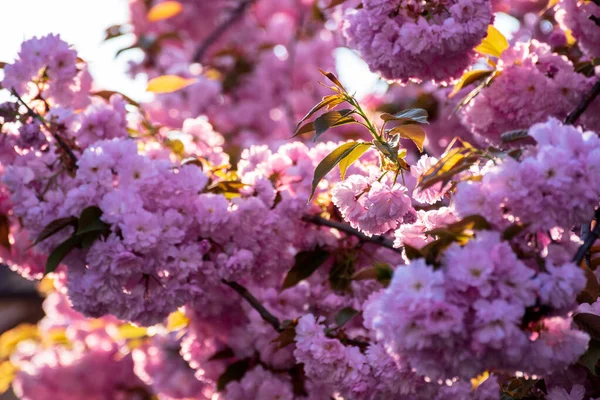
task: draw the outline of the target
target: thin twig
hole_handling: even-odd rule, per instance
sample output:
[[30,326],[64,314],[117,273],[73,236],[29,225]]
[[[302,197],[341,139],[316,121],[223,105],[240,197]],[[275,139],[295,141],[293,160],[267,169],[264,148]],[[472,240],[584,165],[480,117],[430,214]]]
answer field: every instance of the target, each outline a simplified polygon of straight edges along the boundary
[[242,0],[238,6],[232,12],[229,17],[218,26],[205,39],[196,51],[193,57],[193,62],[200,63],[205,53],[236,21],[243,16],[249,6],[250,6],[257,0]]
[[585,111],[588,107],[600,94],[600,77],[594,85],[591,90],[587,93],[577,107],[569,114],[565,120],[565,124],[574,124],[578,119]]
[[78,160],[72,150],[64,141],[59,135],[54,133],[48,125],[45,119],[37,113],[18,95],[14,89],[11,92],[23,106],[25,106],[27,110],[29,115],[34,118],[41,122],[46,129],[52,136],[56,141],[61,149],[66,153],[73,165],[73,169],[77,169],[77,164]]
[[302,219],[307,222],[320,226],[325,226],[339,230],[356,237],[365,242],[370,242],[384,247],[401,254],[403,249],[394,247],[393,241],[385,236],[368,236],[344,223],[332,221],[319,216],[304,215]]
[[245,287],[233,281],[228,281],[223,278],[222,282],[227,285],[239,294],[243,298],[259,313],[263,320],[271,325],[278,332],[282,332],[281,324],[278,318],[271,313],[261,304],[259,300],[254,297]]

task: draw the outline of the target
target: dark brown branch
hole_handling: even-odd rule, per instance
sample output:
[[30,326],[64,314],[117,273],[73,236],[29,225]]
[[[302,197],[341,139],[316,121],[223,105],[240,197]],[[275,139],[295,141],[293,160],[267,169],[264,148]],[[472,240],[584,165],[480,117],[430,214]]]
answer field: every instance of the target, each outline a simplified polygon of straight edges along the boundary
[[574,124],[578,119],[585,111],[588,107],[600,94],[600,77],[594,85],[590,91],[586,93],[584,97],[577,107],[569,114],[565,120],[565,124]]
[[54,133],[48,125],[45,119],[42,117],[32,109],[30,107],[16,92],[14,89],[11,92],[23,106],[25,106],[30,116],[40,121],[45,128],[52,136],[56,141],[61,149],[65,152],[69,158],[72,164],[74,169],[77,169],[77,164],[78,160],[72,150],[60,136],[60,135]]
[[573,262],[578,265],[579,265],[586,256],[590,250],[594,243],[600,235],[600,208],[595,211],[595,221],[596,223],[593,229],[589,230],[585,236],[584,242],[579,248],[576,254],[573,259]]
[[394,247],[392,240],[384,236],[372,236],[370,237],[344,223],[332,221],[319,216],[315,216],[305,215],[302,219],[307,222],[320,226],[324,226],[336,229],[358,238],[362,241],[376,244],[401,254],[403,249]]
[[280,321],[263,306],[258,299],[257,299],[243,286],[233,281],[228,281],[223,279],[222,282],[231,288],[239,294],[243,298],[259,313],[263,320],[271,325],[277,332],[281,332],[282,330]]
[[234,24],[237,20],[243,16],[246,11],[256,0],[242,0],[238,6],[234,9],[228,18],[215,28],[215,30],[210,33],[201,44],[196,51],[193,57],[193,62],[200,63],[208,49]]

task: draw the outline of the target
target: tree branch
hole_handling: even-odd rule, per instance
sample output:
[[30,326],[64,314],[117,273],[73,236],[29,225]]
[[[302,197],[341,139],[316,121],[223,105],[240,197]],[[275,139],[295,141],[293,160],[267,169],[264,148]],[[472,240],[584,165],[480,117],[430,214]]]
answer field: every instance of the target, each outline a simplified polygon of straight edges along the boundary
[[215,28],[215,30],[210,33],[201,44],[196,51],[193,57],[193,62],[200,63],[205,53],[239,18],[241,18],[246,11],[256,0],[242,0],[238,6],[234,9],[228,18]]
[[344,223],[332,221],[319,216],[304,215],[302,220],[320,226],[324,226],[336,229],[358,238],[362,241],[376,244],[401,254],[403,249],[394,247],[392,240],[384,236],[372,236],[370,237]]
[[278,332],[282,332],[281,324],[278,318],[271,313],[261,304],[259,300],[254,297],[245,287],[233,281],[228,281],[222,278],[222,282],[231,288],[239,294],[243,298],[259,313],[263,320],[271,325]]
[[[14,89],[10,91],[24,107],[25,106],[30,116],[40,121],[46,129],[52,136],[55,139],[59,146],[65,153],[69,158],[71,162],[74,169],[78,169],[77,164],[78,160],[72,150],[64,141],[59,135],[54,133],[47,124],[46,120],[32,109],[30,107],[17,93]],[[68,167],[67,165],[68,170],[72,170]]]
[[573,262],[578,265],[580,264],[593,245],[600,235],[600,208],[595,211],[595,219],[596,223],[593,229],[589,230],[585,236],[584,242],[579,248],[576,254],[573,259]]
[[574,124],[578,119],[585,111],[592,102],[597,98],[600,93],[600,77],[591,89],[584,97],[577,107],[569,114],[565,120],[565,124]]

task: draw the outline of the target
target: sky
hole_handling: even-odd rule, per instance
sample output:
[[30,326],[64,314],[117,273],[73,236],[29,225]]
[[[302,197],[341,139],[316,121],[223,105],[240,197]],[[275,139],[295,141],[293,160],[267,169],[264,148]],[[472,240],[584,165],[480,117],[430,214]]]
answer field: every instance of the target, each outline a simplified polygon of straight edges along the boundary
[[[0,14],[3,18],[0,24],[0,62],[13,62],[23,40],[52,33],[59,34],[78,51],[80,57],[87,61],[96,86],[104,90],[115,90],[138,100],[144,97],[147,79],[143,76],[139,76],[134,80],[126,74],[128,61],[142,57],[140,50],[130,50],[115,58],[116,51],[132,44],[134,40],[131,34],[104,42],[105,29],[109,26],[126,22],[128,18],[128,0],[0,0]],[[348,88],[360,98],[377,87],[378,77],[370,72],[366,64],[349,49],[339,49],[336,53],[340,78]],[[510,17],[499,15],[496,19],[496,25],[505,35],[516,29]],[[9,98],[5,91],[0,96],[0,102]]]
[[14,60],[20,47],[21,42],[34,36],[41,36],[51,33],[57,33],[77,50],[81,58],[88,62],[89,68],[98,87],[109,90],[116,90],[128,95],[138,98],[144,93],[146,84],[144,76],[134,80],[126,75],[127,62],[140,54],[135,50],[123,53],[119,58],[115,59],[116,51],[133,43],[132,36],[118,38],[103,43],[105,29],[112,25],[126,22],[128,18],[128,0],[0,0],[0,14],[2,18],[0,25],[0,61],[9,62]]

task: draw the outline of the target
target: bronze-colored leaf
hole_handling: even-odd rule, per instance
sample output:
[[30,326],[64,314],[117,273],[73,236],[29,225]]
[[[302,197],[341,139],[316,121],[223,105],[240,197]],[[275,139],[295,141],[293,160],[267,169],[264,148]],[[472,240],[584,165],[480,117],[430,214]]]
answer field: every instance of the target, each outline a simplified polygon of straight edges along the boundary
[[300,127],[302,123],[312,116],[315,113],[321,109],[332,104],[339,104],[344,101],[344,97],[338,94],[334,95],[326,96],[305,115],[299,122],[296,127],[296,131],[294,132],[294,136],[296,136],[296,133]]
[[320,69],[318,70],[332,82],[341,90],[345,93],[347,91],[338,79],[334,74],[330,72],[326,72]]
[[573,316],[573,320],[578,327],[582,330],[589,334],[593,339],[600,340],[600,316],[594,314],[588,313],[579,313]]
[[392,129],[389,133],[392,134],[398,134],[402,138],[411,140],[422,153],[423,147],[426,136],[425,130],[419,125],[402,125]]
[[2,214],[1,216],[0,214],[0,246],[7,248],[5,249],[10,249],[11,247],[10,241],[9,239],[10,231],[10,227],[9,220],[7,216]]

